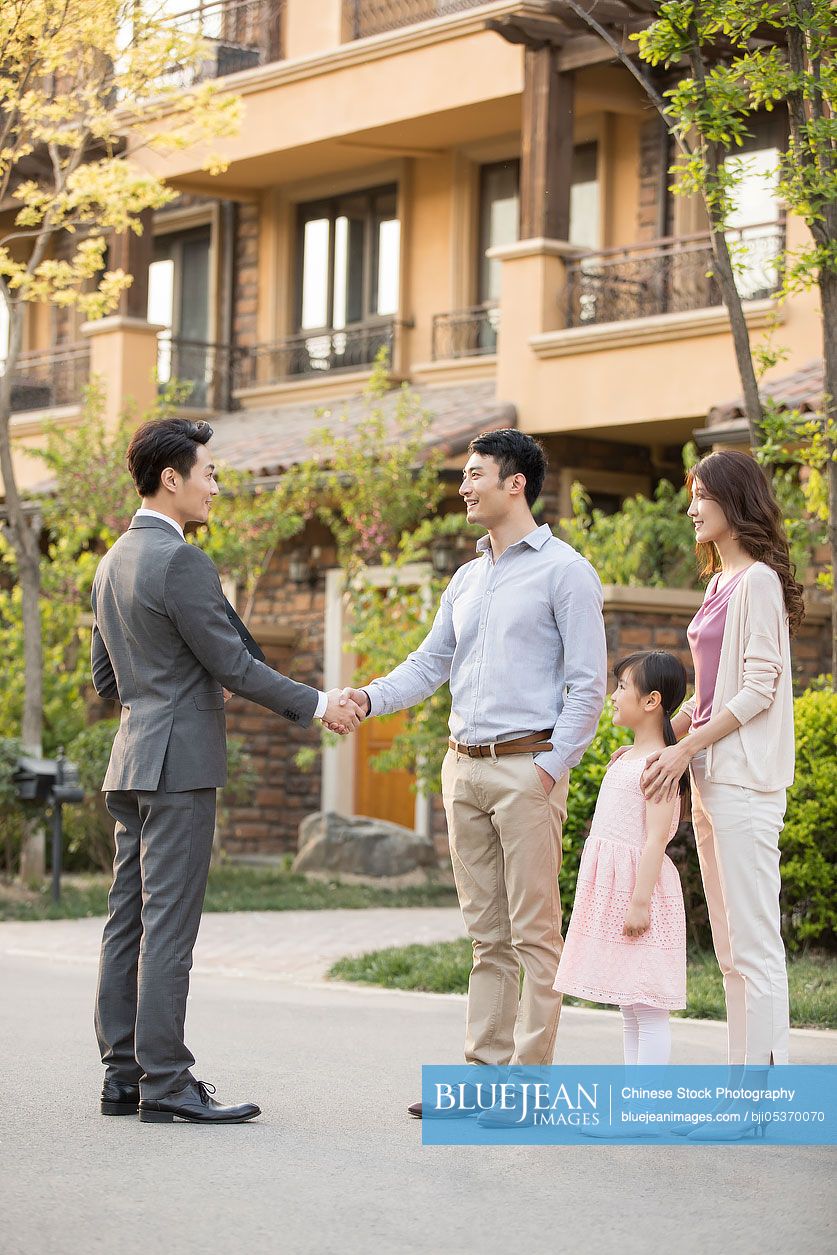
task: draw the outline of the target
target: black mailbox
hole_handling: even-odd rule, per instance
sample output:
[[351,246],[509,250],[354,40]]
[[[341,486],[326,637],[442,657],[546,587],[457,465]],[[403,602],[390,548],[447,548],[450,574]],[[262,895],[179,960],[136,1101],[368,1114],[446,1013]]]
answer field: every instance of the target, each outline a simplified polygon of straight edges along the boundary
[[80,774],[77,766],[60,756],[56,764],[58,769],[55,784],[52,791],[52,797],[55,803],[79,803],[83,801],[85,796],[84,791],[80,784]]
[[46,805],[50,803],[57,775],[57,760],[41,759],[25,755],[20,757],[13,778],[17,788],[18,797],[21,801],[32,802]]
[[59,755],[56,760],[42,759],[25,755],[19,758],[13,778],[17,788],[18,798],[23,802],[52,807],[52,897],[57,902],[60,898],[60,883],[63,841],[62,820],[62,806],[67,803],[81,803],[85,795],[80,783],[79,771],[76,765],[64,759],[63,750],[59,750]]

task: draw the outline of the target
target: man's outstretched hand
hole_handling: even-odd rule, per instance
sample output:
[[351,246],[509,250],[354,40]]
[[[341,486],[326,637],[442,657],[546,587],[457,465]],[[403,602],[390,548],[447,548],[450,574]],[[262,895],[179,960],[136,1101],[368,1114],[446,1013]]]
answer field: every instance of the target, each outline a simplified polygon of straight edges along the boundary
[[366,717],[370,714],[371,704],[369,696],[364,690],[347,687],[342,690],[340,697],[340,704],[345,705],[350,702],[354,702],[360,710],[362,719]]
[[351,697],[352,690],[340,690],[336,688],[327,692],[328,703],[322,718],[323,724],[331,731],[344,736],[358,728],[366,712],[366,701],[359,704]]

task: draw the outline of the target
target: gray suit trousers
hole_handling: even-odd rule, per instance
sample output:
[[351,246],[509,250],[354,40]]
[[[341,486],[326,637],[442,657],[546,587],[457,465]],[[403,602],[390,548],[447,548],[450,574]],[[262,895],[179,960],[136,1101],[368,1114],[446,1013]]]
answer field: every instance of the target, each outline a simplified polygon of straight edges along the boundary
[[103,936],[96,1005],[95,1026],[107,1078],[139,1083],[142,1098],[153,1101],[184,1088],[190,1081],[194,1058],[184,1044],[184,1025],[193,948],[198,932],[211,855],[216,809],[216,789],[208,788],[181,792],[111,791],[106,794],[106,805],[116,822],[114,880],[109,897],[109,914]]

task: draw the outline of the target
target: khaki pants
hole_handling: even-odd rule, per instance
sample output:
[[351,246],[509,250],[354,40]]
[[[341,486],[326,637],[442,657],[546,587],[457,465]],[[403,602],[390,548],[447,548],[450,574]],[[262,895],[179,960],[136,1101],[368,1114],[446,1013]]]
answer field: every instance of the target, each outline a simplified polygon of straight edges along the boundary
[[788,986],[784,945],[780,934],[780,861],[779,840],[786,804],[786,791],[760,792],[746,787],[712,782],[705,775],[705,752],[692,759],[692,818],[716,957],[723,974],[728,1027],[728,1059],[731,1064],[763,1065],[788,1063],[789,1035]]
[[[567,773],[546,795],[530,753],[474,759],[448,751],[442,769],[442,784],[456,887],[466,927],[473,943],[473,966],[469,982],[465,1052],[466,1063],[492,1065],[551,1065],[562,997],[552,988],[562,947],[560,898],[558,885],[569,778]],[[519,992],[520,968],[524,974],[522,996]]]

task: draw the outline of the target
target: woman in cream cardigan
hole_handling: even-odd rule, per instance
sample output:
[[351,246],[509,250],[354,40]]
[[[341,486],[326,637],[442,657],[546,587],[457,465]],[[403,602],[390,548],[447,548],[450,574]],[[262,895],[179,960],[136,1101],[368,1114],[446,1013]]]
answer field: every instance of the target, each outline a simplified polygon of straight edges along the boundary
[[648,800],[673,796],[682,773],[691,771],[693,821],[715,952],[724,977],[730,1064],[761,1065],[788,1063],[789,1023],[786,960],[780,929],[779,837],[794,769],[794,732],[789,639],[803,619],[802,587],[794,579],[779,510],[764,473],[751,457],[731,450],[706,455],[689,473],[690,504],[702,574],[711,576],[703,603],[689,627],[688,636],[695,667],[695,692],[672,721],[679,743],[651,756],[642,778]]

